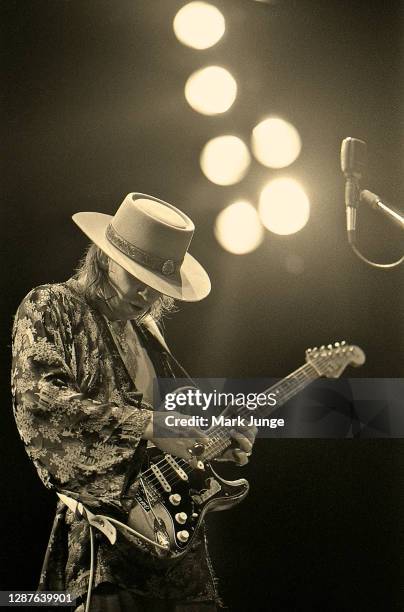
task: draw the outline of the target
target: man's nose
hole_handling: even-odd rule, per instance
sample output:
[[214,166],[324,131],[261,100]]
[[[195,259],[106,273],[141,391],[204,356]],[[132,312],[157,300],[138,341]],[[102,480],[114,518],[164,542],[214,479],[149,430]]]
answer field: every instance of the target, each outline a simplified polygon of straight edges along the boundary
[[137,293],[142,296],[145,301],[146,301],[152,297],[153,297],[156,292],[150,287],[146,285],[142,285],[142,286],[138,288]]

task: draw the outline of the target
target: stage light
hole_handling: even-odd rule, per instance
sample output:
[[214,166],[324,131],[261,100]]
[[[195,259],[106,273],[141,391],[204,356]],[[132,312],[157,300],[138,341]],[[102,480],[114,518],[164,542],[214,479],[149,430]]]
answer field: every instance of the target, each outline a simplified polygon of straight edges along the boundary
[[310,212],[310,205],[308,197],[298,182],[289,178],[278,178],[268,183],[262,190],[259,201],[259,213],[261,220],[265,227],[276,234],[285,235],[295,233],[303,228],[306,224],[309,218]]
[[294,126],[288,122],[282,119],[274,117],[270,117],[259,123],[253,130],[251,143],[253,152],[258,161],[267,167],[276,168],[283,168],[293,163],[299,155],[301,150],[301,140],[298,132]]
[[209,66],[193,73],[186,82],[185,89],[185,96],[187,101],[194,110],[206,115],[213,115],[223,113],[231,107],[237,95],[237,85],[235,80],[231,74],[224,68],[217,66]]
[[225,29],[225,20],[223,15],[218,8],[206,2],[200,1],[193,1],[182,7],[177,13],[173,22],[173,26],[175,34],[179,41],[185,45],[200,50],[206,49],[214,45],[220,40],[224,33]]
[[247,201],[241,200],[233,203],[219,213],[215,222],[214,231],[215,236],[221,246],[226,250],[234,254],[246,254],[256,249],[262,243],[264,232],[256,210],[252,204]]
[[248,170],[251,160],[248,148],[240,138],[230,135],[224,135],[213,139],[207,142],[202,151],[200,158],[200,163],[202,171],[209,180],[216,184],[224,186],[234,184],[238,182],[244,177]]

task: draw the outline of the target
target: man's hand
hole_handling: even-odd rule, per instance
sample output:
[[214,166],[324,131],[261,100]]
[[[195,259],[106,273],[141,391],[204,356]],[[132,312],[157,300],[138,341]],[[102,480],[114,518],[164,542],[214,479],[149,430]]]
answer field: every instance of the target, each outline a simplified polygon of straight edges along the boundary
[[225,451],[221,456],[216,458],[217,461],[231,461],[235,462],[239,465],[242,466],[248,463],[248,458],[251,454],[252,449],[258,430],[256,426],[248,427],[243,427],[241,426],[236,429],[231,430],[230,432],[233,442],[232,446]]
[[184,415],[170,410],[170,413],[164,412],[153,412],[152,417],[143,434],[143,438],[151,441],[158,448],[164,452],[191,461],[189,463],[196,462],[189,450],[197,443],[208,444],[208,439],[203,431],[194,426],[168,426],[165,420],[168,415],[182,419],[191,419],[191,415]]
[[[189,450],[197,443],[201,443],[207,445],[209,441],[209,431],[204,432],[193,425],[169,426],[166,423],[167,412],[153,412],[152,417],[142,437],[151,441],[158,448],[164,452],[188,460],[193,464],[198,458],[193,457]],[[221,456],[216,458],[217,461],[232,461],[241,466],[247,463],[258,431],[256,427],[249,427],[241,426],[229,431],[232,438],[232,446],[225,450]],[[170,415],[175,418],[187,420],[193,418],[189,415],[185,415],[171,411]],[[199,458],[203,461],[203,455]]]

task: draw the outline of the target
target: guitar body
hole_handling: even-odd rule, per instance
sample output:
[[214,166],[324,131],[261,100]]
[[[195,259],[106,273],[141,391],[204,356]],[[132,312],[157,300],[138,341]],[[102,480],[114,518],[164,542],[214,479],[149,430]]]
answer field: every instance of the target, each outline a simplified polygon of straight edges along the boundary
[[[192,543],[206,513],[228,509],[242,501],[248,493],[249,485],[245,478],[227,482],[214,471],[209,462],[200,463],[198,468],[186,473],[182,469],[177,470],[164,460],[168,458],[176,463],[175,459],[156,448],[149,448],[146,452],[146,462],[138,481],[137,489],[134,495],[134,503],[129,513],[127,523],[133,530],[166,548],[165,550],[139,540],[139,544],[144,551],[146,549],[155,556],[163,558],[177,558],[183,555]],[[168,485],[163,482],[164,488],[156,476],[150,477],[151,467],[157,464],[165,466],[161,470]],[[147,471],[148,477],[141,476]]]

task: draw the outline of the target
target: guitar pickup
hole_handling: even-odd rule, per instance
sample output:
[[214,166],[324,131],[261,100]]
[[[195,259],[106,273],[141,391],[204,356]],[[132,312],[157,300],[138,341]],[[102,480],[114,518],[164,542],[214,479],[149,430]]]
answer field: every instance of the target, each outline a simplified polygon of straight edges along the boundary
[[188,480],[188,476],[186,473],[172,456],[168,454],[164,456],[166,461],[175,472],[181,480],[186,481]]
[[151,464],[150,468],[155,476],[162,487],[164,491],[168,493],[171,492],[171,487],[158,466],[155,464]]

